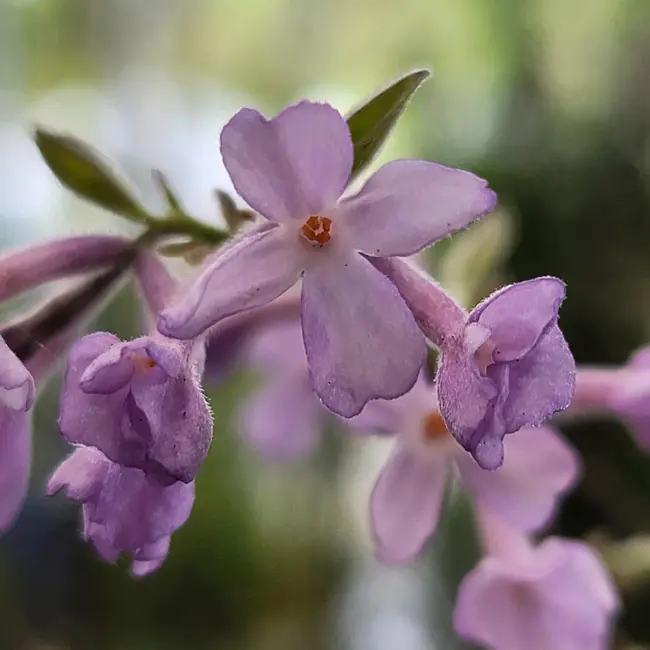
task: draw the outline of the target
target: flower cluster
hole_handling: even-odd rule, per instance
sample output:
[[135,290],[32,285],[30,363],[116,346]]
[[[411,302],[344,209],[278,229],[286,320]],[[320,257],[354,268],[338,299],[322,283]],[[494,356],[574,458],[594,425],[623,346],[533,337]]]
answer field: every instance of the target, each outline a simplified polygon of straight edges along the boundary
[[[503,287],[467,313],[410,256],[468,226],[494,209],[497,197],[484,180],[471,173],[420,160],[396,160],[383,165],[354,193],[349,188],[355,172],[355,145],[346,119],[328,104],[303,101],[268,119],[253,109],[240,110],[221,132],[221,155],[234,187],[256,216],[231,236],[210,231],[185,215],[162,179],[173,215],[165,220],[143,219],[149,228],[136,243],[109,237],[73,238],[14,254],[0,261],[0,298],[4,299],[53,279],[109,268],[102,280],[107,287],[124,271],[133,269],[153,324],[147,334],[126,342],[107,332],[88,333],[69,346],[57,422],[61,436],[75,448],[51,476],[47,488],[81,504],[84,536],[108,562],[127,553],[135,576],[157,570],[168,555],[172,534],[188,520],[194,499],[194,480],[210,448],[213,418],[201,384],[223,378],[233,360],[241,359],[263,371],[261,385],[241,410],[244,436],[267,458],[280,461],[309,454],[318,443],[322,418],[349,434],[394,436],[395,447],[370,496],[370,522],[377,556],[388,563],[404,563],[415,558],[436,530],[451,480],[468,492],[483,524],[486,556],[462,583],[455,614],[458,633],[501,650],[521,649],[534,637],[538,648],[601,648],[618,601],[603,566],[583,543],[551,538],[536,545],[532,537],[549,524],[562,497],[579,475],[578,456],[546,421],[571,405],[576,379],[575,363],[557,322],[566,287],[558,278],[541,277]],[[38,354],[9,327],[0,343],[0,484],[0,528],[9,526],[24,496],[29,466],[29,411],[34,400]],[[608,407],[646,428],[644,382],[647,354],[641,354],[625,369],[611,373],[585,370],[578,374],[578,401]],[[44,310],[27,331],[64,349],[74,340],[82,311],[96,302],[97,279]],[[181,286],[151,248],[160,238],[178,234],[198,239],[183,250],[211,243],[213,248],[196,275]],[[119,194],[121,212],[141,218],[141,211],[126,194]],[[428,362],[434,349],[438,359],[435,372]]]

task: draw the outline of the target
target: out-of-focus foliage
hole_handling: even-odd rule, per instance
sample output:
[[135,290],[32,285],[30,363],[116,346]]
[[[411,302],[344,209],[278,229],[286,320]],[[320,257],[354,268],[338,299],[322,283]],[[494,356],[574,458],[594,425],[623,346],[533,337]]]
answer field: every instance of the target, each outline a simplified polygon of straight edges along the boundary
[[123,182],[118,178],[107,162],[102,159],[99,153],[79,139],[69,135],[54,133],[39,127],[35,133],[35,141],[45,161],[62,184],[78,195],[110,211],[136,221],[142,221],[147,218],[147,214]]

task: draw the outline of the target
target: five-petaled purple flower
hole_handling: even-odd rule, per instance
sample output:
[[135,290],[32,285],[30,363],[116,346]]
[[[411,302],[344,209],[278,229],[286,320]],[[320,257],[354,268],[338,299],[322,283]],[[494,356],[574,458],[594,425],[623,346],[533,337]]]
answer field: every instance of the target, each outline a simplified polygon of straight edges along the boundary
[[178,480],[187,483],[193,480],[208,450],[212,435],[212,417],[200,386],[200,380],[194,363],[192,345],[157,337],[144,337],[128,342],[122,342],[111,334],[99,332],[84,337],[75,344],[70,352],[62,390],[59,426],[62,435],[70,443],[95,447],[116,464],[143,470],[151,479],[165,485]]
[[265,224],[235,240],[211,258],[184,298],[160,315],[158,329],[167,336],[183,339],[195,337],[226,316],[267,303],[284,293],[302,276],[302,331],[313,387],[327,407],[346,418],[358,414],[370,399],[401,396],[413,386],[425,357],[425,344],[421,332],[393,284],[374,268],[364,256],[407,256],[460,229],[494,208],[496,197],[484,181],[469,173],[418,160],[394,160],[378,170],[355,196],[341,198],[349,182],[353,161],[353,143],[345,119],[329,105],[301,101],[268,120],[255,110],[243,109],[222,129],[220,150],[235,188],[244,200],[267,219]]
[[469,315],[461,336],[448,340],[442,348],[437,380],[439,406],[447,427],[461,445],[473,455],[480,466],[486,469],[497,469],[504,460],[503,440],[505,435],[514,433],[523,427],[539,425],[556,412],[568,407],[572,398],[575,381],[575,363],[567,344],[558,326],[558,312],[565,295],[565,284],[556,278],[544,277],[504,287],[479,304]]
[[370,507],[372,529],[377,552],[380,558],[390,563],[403,563],[413,558],[437,528],[447,483],[452,472],[456,471],[463,485],[471,492],[473,499],[489,512],[495,513],[521,530],[532,531],[544,526],[554,513],[558,497],[574,483],[579,472],[578,457],[551,428],[526,428],[506,440],[508,454],[502,467],[494,471],[487,471],[478,466],[472,457],[449,435],[438,410],[432,384],[422,377],[409,393],[397,400],[370,402],[360,416],[351,420],[351,424],[371,432],[397,434],[395,449],[382,472],[372,493]]
[[[454,627],[459,635],[493,650],[521,650],[527,648],[538,650],[605,650],[610,647],[612,623],[620,605],[617,593],[602,562],[588,546],[581,542],[550,537],[535,547],[522,535],[494,520],[487,520],[485,525],[488,541],[488,555],[461,581],[454,613]],[[499,542],[494,541],[494,527],[498,529]]]
[[141,470],[122,466],[109,460],[97,449],[81,447],[74,451],[55,471],[49,481],[47,490],[50,495],[64,489],[69,498],[82,504],[83,538],[92,542],[100,556],[113,563],[122,552],[132,556],[131,572],[138,577],[156,570],[162,565],[168,553],[172,533],[185,523],[191,511],[194,499],[194,483],[175,482],[168,486],[153,485]]
[[24,499],[28,483],[31,457],[30,410],[34,401],[35,393],[34,378],[0,336],[0,531],[6,530],[13,522]]

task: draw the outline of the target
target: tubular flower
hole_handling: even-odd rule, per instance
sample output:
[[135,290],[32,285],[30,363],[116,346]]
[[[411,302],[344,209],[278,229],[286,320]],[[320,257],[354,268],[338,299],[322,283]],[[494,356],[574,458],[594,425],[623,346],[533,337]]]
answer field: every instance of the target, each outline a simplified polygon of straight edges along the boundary
[[575,381],[575,362],[558,325],[558,312],[565,295],[565,284],[556,278],[542,277],[508,286],[495,293],[477,306],[469,315],[461,337],[452,341],[442,349],[437,379],[440,410],[449,429],[459,443],[473,455],[479,465],[485,469],[496,469],[504,462],[503,438],[527,426],[538,426],[553,414],[568,407],[572,399]]
[[[535,547],[519,531],[504,529],[499,531],[500,543],[488,542],[488,554],[461,582],[454,614],[454,627],[461,636],[493,650],[558,650],[605,650],[610,647],[613,619],[620,606],[618,595],[602,562],[585,543],[553,537],[548,538]],[[485,528],[502,527],[499,521],[486,520]],[[494,537],[491,529],[486,537]]]
[[159,569],[169,552],[171,534],[185,523],[189,516],[194,500],[194,483],[176,482],[168,486],[152,485],[141,470],[124,467],[110,461],[97,449],[79,447],[55,471],[49,481],[47,491],[50,496],[63,488],[69,498],[82,504],[83,538],[92,542],[100,556],[107,561],[114,562],[122,551],[132,556],[132,573],[138,577]]
[[212,416],[201,389],[190,346],[161,338],[145,337],[123,343],[112,334],[97,332],[81,339],[71,348],[63,383],[59,421],[60,432],[67,442],[98,448],[108,459],[123,466],[141,469],[153,480],[165,485],[178,480],[188,483],[193,480],[208,450],[212,435]]
[[592,412],[610,413],[619,417],[628,425],[638,441],[646,450],[650,450],[650,347],[647,346],[636,351],[623,367],[601,367],[579,366],[576,378],[576,392],[569,411],[575,414],[588,414]]
[[558,499],[575,481],[579,472],[578,455],[549,427],[525,428],[506,440],[507,455],[504,465],[494,471],[483,470],[474,460],[450,435],[438,410],[434,392],[429,382],[421,378],[412,391],[397,400],[373,402],[350,424],[376,433],[397,435],[394,451],[380,475],[371,496],[370,510],[372,527],[377,553],[385,561],[393,563],[407,562],[414,557],[437,528],[448,478],[456,474],[475,502],[521,530],[530,531],[539,529],[549,521],[554,513]]

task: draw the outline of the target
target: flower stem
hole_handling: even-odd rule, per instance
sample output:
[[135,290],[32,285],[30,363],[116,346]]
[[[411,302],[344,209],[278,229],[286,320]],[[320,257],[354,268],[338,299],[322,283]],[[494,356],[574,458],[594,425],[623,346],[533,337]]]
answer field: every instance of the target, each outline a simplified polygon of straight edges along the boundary
[[447,342],[462,335],[466,321],[467,315],[463,308],[432,279],[408,261],[401,258],[376,258],[368,257],[369,261],[393,283],[411,311],[424,335],[432,342],[439,347],[444,347]]
[[185,235],[192,238],[208,244],[217,245],[221,244],[229,238],[229,234],[227,232],[217,229],[186,216],[176,216],[164,219],[156,218],[151,218],[146,221],[148,228],[143,237],[147,236],[156,239],[171,236]]
[[578,367],[576,378],[576,385],[573,399],[568,412],[575,414],[606,410],[610,401],[611,396],[622,371],[616,368],[588,367]]

